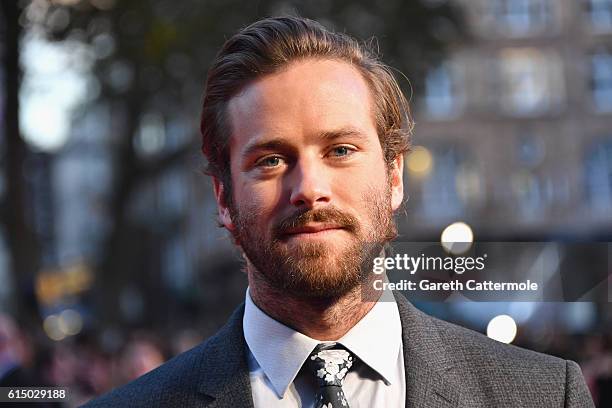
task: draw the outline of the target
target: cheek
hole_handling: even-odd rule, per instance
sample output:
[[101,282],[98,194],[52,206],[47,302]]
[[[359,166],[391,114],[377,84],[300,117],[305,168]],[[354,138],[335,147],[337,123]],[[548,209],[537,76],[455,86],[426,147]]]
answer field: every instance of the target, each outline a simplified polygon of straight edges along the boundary
[[351,198],[352,202],[357,202],[364,199],[364,196],[371,195],[372,191],[380,191],[388,187],[388,183],[387,172],[385,163],[378,160],[370,160],[362,165],[353,167],[349,171],[343,172],[334,179],[335,190],[339,196]]
[[238,207],[246,217],[257,217],[268,218],[276,209],[280,204],[281,190],[275,183],[267,182],[242,182],[239,189],[235,195]]
[[363,174],[359,173],[355,173],[348,177],[344,177],[341,183],[337,184],[336,196],[340,199],[338,202],[341,207],[350,208],[359,219],[362,222],[368,225],[379,221],[372,215],[382,211],[392,211],[391,207],[392,203],[392,194],[386,170],[386,167],[380,166],[380,169],[374,169]]

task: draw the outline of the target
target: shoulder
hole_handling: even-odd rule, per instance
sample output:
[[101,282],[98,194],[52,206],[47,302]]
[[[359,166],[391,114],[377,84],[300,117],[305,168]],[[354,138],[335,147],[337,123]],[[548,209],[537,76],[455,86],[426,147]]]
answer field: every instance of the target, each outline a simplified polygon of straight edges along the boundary
[[154,407],[158,406],[169,407],[199,406],[206,401],[206,396],[199,392],[199,386],[203,381],[207,381],[215,370],[223,364],[228,355],[232,355],[231,360],[240,359],[244,350],[241,339],[242,328],[241,324],[242,308],[238,308],[225,326],[209,339],[192,349],[178,355],[154,370],[87,403],[85,407],[89,408],[100,407]]
[[165,399],[171,399],[174,394],[185,394],[187,385],[194,382],[194,374],[199,368],[200,363],[207,347],[205,343],[175,357],[154,370],[125,385],[121,386],[106,394],[89,402],[85,407],[119,407],[124,406],[139,407],[162,406]]
[[576,406],[585,407],[592,406],[592,400],[578,365],[571,361],[499,342],[475,331],[429,316],[410,305],[414,310],[408,311],[412,319],[419,321],[418,326],[435,334],[431,336],[429,352],[445,356],[427,357],[431,361],[436,358],[447,361],[445,376],[462,389],[462,393],[473,403],[480,402],[496,406]]
[[455,355],[454,361],[460,364],[483,366],[494,366],[500,369],[506,368],[517,374],[523,371],[533,374],[534,371],[542,371],[548,374],[566,372],[566,360],[556,357],[526,349],[494,340],[481,333],[429,316],[429,321],[436,327],[445,348],[452,350]]
[[403,295],[396,293],[395,296],[402,323],[402,332],[406,369],[417,367],[422,370],[436,373],[449,389],[460,394],[461,406],[513,406],[532,407],[547,406],[592,407],[593,403],[577,363],[495,341],[482,334],[430,316],[422,312],[412,305]]
[[584,380],[580,367],[575,362],[496,341],[480,333],[431,317],[431,323],[436,325],[445,348],[453,354],[455,363],[452,374],[472,400],[494,401],[497,406],[548,406],[593,407],[592,398]]
[[544,368],[549,371],[565,370],[566,360],[496,341],[480,333],[434,317],[422,312],[414,306],[402,295],[395,294],[404,332],[406,342],[416,341],[420,348],[427,348],[431,351],[435,350],[439,353],[444,353],[446,361],[450,361],[455,365],[480,365],[500,367],[512,367],[514,371],[533,370]]

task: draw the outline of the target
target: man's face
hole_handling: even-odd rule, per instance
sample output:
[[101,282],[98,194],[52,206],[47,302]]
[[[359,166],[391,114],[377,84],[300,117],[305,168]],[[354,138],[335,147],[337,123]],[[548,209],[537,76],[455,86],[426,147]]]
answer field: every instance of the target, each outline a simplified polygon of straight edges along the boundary
[[224,202],[221,183],[215,179],[215,188],[221,220],[247,255],[249,278],[263,279],[275,288],[299,297],[333,298],[343,295],[365,280],[371,270],[372,259],[379,254],[383,244],[395,236],[395,225],[391,214],[401,203],[403,196],[401,154],[390,168],[384,160],[373,117],[373,104],[368,86],[359,71],[348,64],[340,61],[308,59],[292,63],[279,72],[256,80],[230,101],[228,108],[229,121],[231,128],[230,153],[233,205],[229,206]]

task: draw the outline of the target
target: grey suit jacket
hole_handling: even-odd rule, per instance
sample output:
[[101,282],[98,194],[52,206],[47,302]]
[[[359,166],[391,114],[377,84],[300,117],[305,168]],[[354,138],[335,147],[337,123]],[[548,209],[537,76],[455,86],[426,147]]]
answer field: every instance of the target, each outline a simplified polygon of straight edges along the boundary
[[[401,295],[396,295],[403,331],[402,335],[406,378],[406,407],[435,408],[468,407],[572,407],[581,408],[594,406],[579,367],[576,363],[497,342],[481,334],[426,315],[413,306]],[[128,384],[88,403],[85,407],[192,407],[225,408],[253,407],[248,368],[245,355],[247,348],[243,335],[242,322],[244,305],[237,309],[224,327],[214,336],[195,348],[172,359],[160,367]]]

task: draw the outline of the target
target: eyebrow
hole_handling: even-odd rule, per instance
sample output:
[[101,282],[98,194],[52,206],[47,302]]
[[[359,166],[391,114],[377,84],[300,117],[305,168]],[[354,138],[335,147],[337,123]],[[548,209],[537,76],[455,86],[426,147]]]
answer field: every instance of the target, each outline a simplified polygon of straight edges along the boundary
[[321,138],[327,141],[332,141],[339,138],[347,137],[366,140],[367,138],[366,134],[358,129],[351,127],[345,127],[335,130],[322,132],[320,135]]
[[275,138],[270,140],[259,142],[254,142],[249,144],[244,150],[242,156],[247,157],[259,151],[272,150],[277,150],[290,147],[290,145],[285,139],[279,138]]
[[[291,148],[291,145],[286,138],[279,137],[263,141],[255,141],[247,145],[243,152],[243,157],[248,156],[258,151],[267,150],[276,150],[286,148]],[[322,132],[317,136],[328,143],[340,138],[347,138],[367,140],[366,134],[356,128],[350,127],[346,127]]]

